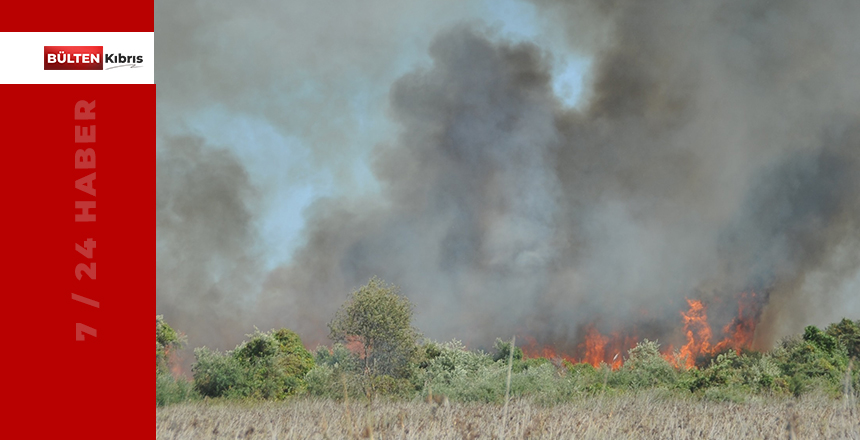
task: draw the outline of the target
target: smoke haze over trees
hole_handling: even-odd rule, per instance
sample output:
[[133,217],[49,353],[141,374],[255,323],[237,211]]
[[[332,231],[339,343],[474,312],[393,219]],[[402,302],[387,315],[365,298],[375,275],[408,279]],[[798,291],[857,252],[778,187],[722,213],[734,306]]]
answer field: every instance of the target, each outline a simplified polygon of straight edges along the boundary
[[[460,20],[456,2],[423,7],[380,1],[361,11],[340,9],[329,2],[301,2],[271,13],[259,2],[156,3],[156,25],[170,22],[170,32],[156,31],[160,139],[157,151],[157,312],[188,334],[190,344],[233,348],[231,337],[254,328],[290,327],[309,344],[326,342],[326,324],[349,293],[375,275],[395,283],[415,305],[415,327],[437,340],[468,335],[467,343],[489,346],[496,337],[517,333],[562,346],[579,342],[585,325],[595,324],[603,331],[634,324],[649,338],[673,338],[687,297],[708,301],[714,314],[730,320],[739,292],[756,292],[762,310],[754,344],[768,349],[778,337],[802,331],[798,326],[860,316],[860,86],[855,77],[860,68],[860,4],[849,0],[803,1],[556,1],[533,1],[540,23],[558,30],[565,47],[592,57],[586,90],[577,107],[566,106],[553,88],[555,52],[540,41],[514,41],[489,23]],[[303,233],[290,259],[270,268],[262,256],[267,243],[260,226],[268,186],[254,184],[238,153],[170,119],[211,108],[255,117],[307,142],[302,170],[274,146],[257,149],[254,135],[242,140],[253,153],[283,161],[285,181],[313,181],[315,169],[339,176],[332,185],[351,186],[355,162],[367,162],[378,190],[338,193],[315,199],[305,211]],[[361,90],[385,103],[388,126],[379,125],[384,138],[366,137],[371,146],[363,151],[348,135],[364,122],[345,110],[362,99]],[[390,48],[429,55],[405,67],[387,55]],[[414,17],[420,11],[444,21],[440,29]],[[407,35],[410,28],[420,36],[394,43],[384,35]],[[285,30],[296,21],[324,24]]]

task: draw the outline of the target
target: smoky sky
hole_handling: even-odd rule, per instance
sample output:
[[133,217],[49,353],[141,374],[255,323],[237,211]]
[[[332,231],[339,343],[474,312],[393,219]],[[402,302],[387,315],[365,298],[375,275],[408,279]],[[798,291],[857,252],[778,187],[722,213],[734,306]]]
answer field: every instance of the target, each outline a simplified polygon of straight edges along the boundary
[[[288,327],[298,331],[308,345],[327,342],[327,323],[350,292],[375,275],[398,285],[415,304],[415,325],[432,339],[460,338],[478,347],[515,333],[574,347],[584,326],[594,324],[603,331],[640,324],[658,338],[672,340],[687,298],[703,299],[717,315],[729,312],[738,293],[755,291],[763,307],[755,343],[761,348],[802,327],[860,315],[855,289],[860,257],[860,87],[853,78],[860,67],[860,5],[847,1],[664,1],[558,2],[535,0],[538,14],[566,35],[565,45],[594,57],[584,100],[576,108],[567,107],[553,91],[553,66],[560,61],[552,49],[533,41],[512,41],[480,20],[447,24],[417,46],[428,58],[394,77],[381,71],[385,112],[393,130],[362,154],[337,149],[347,131],[328,136],[324,127],[355,124],[336,110],[338,90],[308,89],[312,107],[277,102],[283,74],[301,83],[290,69],[326,75],[331,67],[318,67],[312,54],[346,57],[341,62],[368,65],[385,57],[378,48],[324,39],[282,41],[304,63],[298,67],[263,63],[246,76],[206,59],[207,52],[181,52],[202,38],[218,39],[217,30],[198,16],[205,6],[157,6],[157,22],[184,24],[166,32],[177,44],[156,60],[161,118],[189,112],[202,101],[259,114],[287,129],[310,130],[316,166],[366,159],[380,191],[319,197],[305,211],[301,244],[287,262],[271,270],[258,257],[267,240],[258,230],[265,188],[256,187],[236,153],[178,129],[160,134],[157,179],[157,310],[194,342],[229,348],[254,328]],[[388,30],[415,11],[403,8],[373,15]],[[247,13],[226,23],[262,20],[251,6]],[[308,9],[308,20],[325,23],[329,15]],[[255,61],[253,38],[242,58]],[[156,33],[158,53],[169,43]],[[220,23],[218,6],[207,11]]]

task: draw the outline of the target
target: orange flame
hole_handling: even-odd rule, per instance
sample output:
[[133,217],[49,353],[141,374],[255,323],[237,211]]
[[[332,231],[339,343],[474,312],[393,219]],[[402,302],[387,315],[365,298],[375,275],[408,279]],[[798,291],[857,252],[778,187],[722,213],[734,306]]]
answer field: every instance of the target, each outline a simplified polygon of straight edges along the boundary
[[755,330],[757,310],[751,304],[755,304],[752,300],[756,297],[755,293],[748,294],[743,293],[738,304],[738,313],[734,320],[726,325],[723,330],[724,334],[728,335],[726,338],[715,346],[714,352],[717,353],[730,349],[735,349],[739,354],[742,349],[749,349],[752,345]]
[[166,363],[173,377],[177,378],[186,376],[182,366],[182,359],[179,352],[175,350],[168,346],[169,347],[165,347],[165,359]]
[[695,366],[695,362],[698,357],[704,354],[710,353],[710,340],[712,335],[710,327],[707,321],[706,309],[701,301],[686,299],[690,307],[687,313],[681,312],[684,322],[684,329],[687,339],[687,343],[680,349],[679,353],[681,358],[685,358],[685,363],[688,368]]
[[[690,368],[695,366],[697,358],[706,355],[715,355],[730,349],[740,353],[741,350],[751,348],[753,340],[758,313],[758,309],[755,305],[755,293],[741,293],[738,303],[738,315],[723,328],[724,339],[714,345],[710,344],[712,333],[707,321],[706,308],[700,301],[687,299],[690,309],[687,313],[681,312],[685,322],[684,328],[687,336],[687,343],[678,353],[680,358],[685,358],[685,367]],[[670,352],[666,358],[674,358]]]
[[[664,357],[677,367],[694,368],[697,360],[705,356],[712,356],[730,349],[739,352],[752,346],[760,305],[755,301],[756,295],[743,293],[739,295],[737,316],[722,328],[723,339],[716,344],[712,344],[714,334],[708,322],[707,307],[701,300],[686,299],[690,309],[681,312],[686,343],[676,352],[671,344],[662,351]],[[614,332],[609,336],[600,333],[594,323],[584,327],[584,341],[576,346],[576,355],[560,354],[552,345],[539,346],[534,338],[526,337],[527,344],[523,348],[524,354],[529,358],[543,357],[549,359],[563,359],[573,363],[587,363],[597,367],[604,363],[615,369],[620,368],[623,362],[624,354],[642,339],[634,333]]]
[[572,363],[576,363],[573,357],[559,354],[554,347],[550,345],[541,346],[540,347],[535,338],[524,336],[526,343],[522,348],[525,357],[530,358],[545,358],[551,360],[566,360]]
[[581,362],[590,364],[597,367],[606,359],[605,352],[605,348],[610,339],[600,334],[593,325],[588,328],[585,338],[584,346],[585,350],[585,355]]

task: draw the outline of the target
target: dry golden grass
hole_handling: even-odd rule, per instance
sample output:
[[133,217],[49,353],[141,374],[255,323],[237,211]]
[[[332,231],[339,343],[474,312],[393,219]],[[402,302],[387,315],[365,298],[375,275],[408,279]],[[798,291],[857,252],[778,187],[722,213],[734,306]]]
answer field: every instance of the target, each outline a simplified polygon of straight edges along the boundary
[[[508,439],[805,439],[860,439],[860,413],[855,403],[824,397],[758,399],[744,403],[711,402],[695,398],[672,397],[652,392],[642,394],[590,399],[547,407],[520,400],[511,400],[504,436]],[[156,438],[161,439],[401,439],[498,439],[503,407],[496,405],[451,403],[447,407],[424,402],[351,402],[347,405],[329,400],[297,399],[288,402],[232,403],[197,403],[176,405],[156,410]]]

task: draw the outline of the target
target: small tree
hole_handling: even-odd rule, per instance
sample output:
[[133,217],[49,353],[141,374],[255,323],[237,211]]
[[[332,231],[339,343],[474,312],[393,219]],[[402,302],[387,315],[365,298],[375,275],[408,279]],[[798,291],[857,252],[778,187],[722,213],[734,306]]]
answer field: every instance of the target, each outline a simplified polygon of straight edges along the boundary
[[399,294],[399,289],[395,286],[386,284],[383,280],[374,277],[364,286],[353,292],[348,300],[339,310],[329,325],[331,340],[350,346],[358,345],[357,349],[364,363],[364,372],[371,375],[384,374],[399,377],[408,377],[410,373],[410,365],[417,355],[419,332],[411,326],[413,306],[407,298]]

